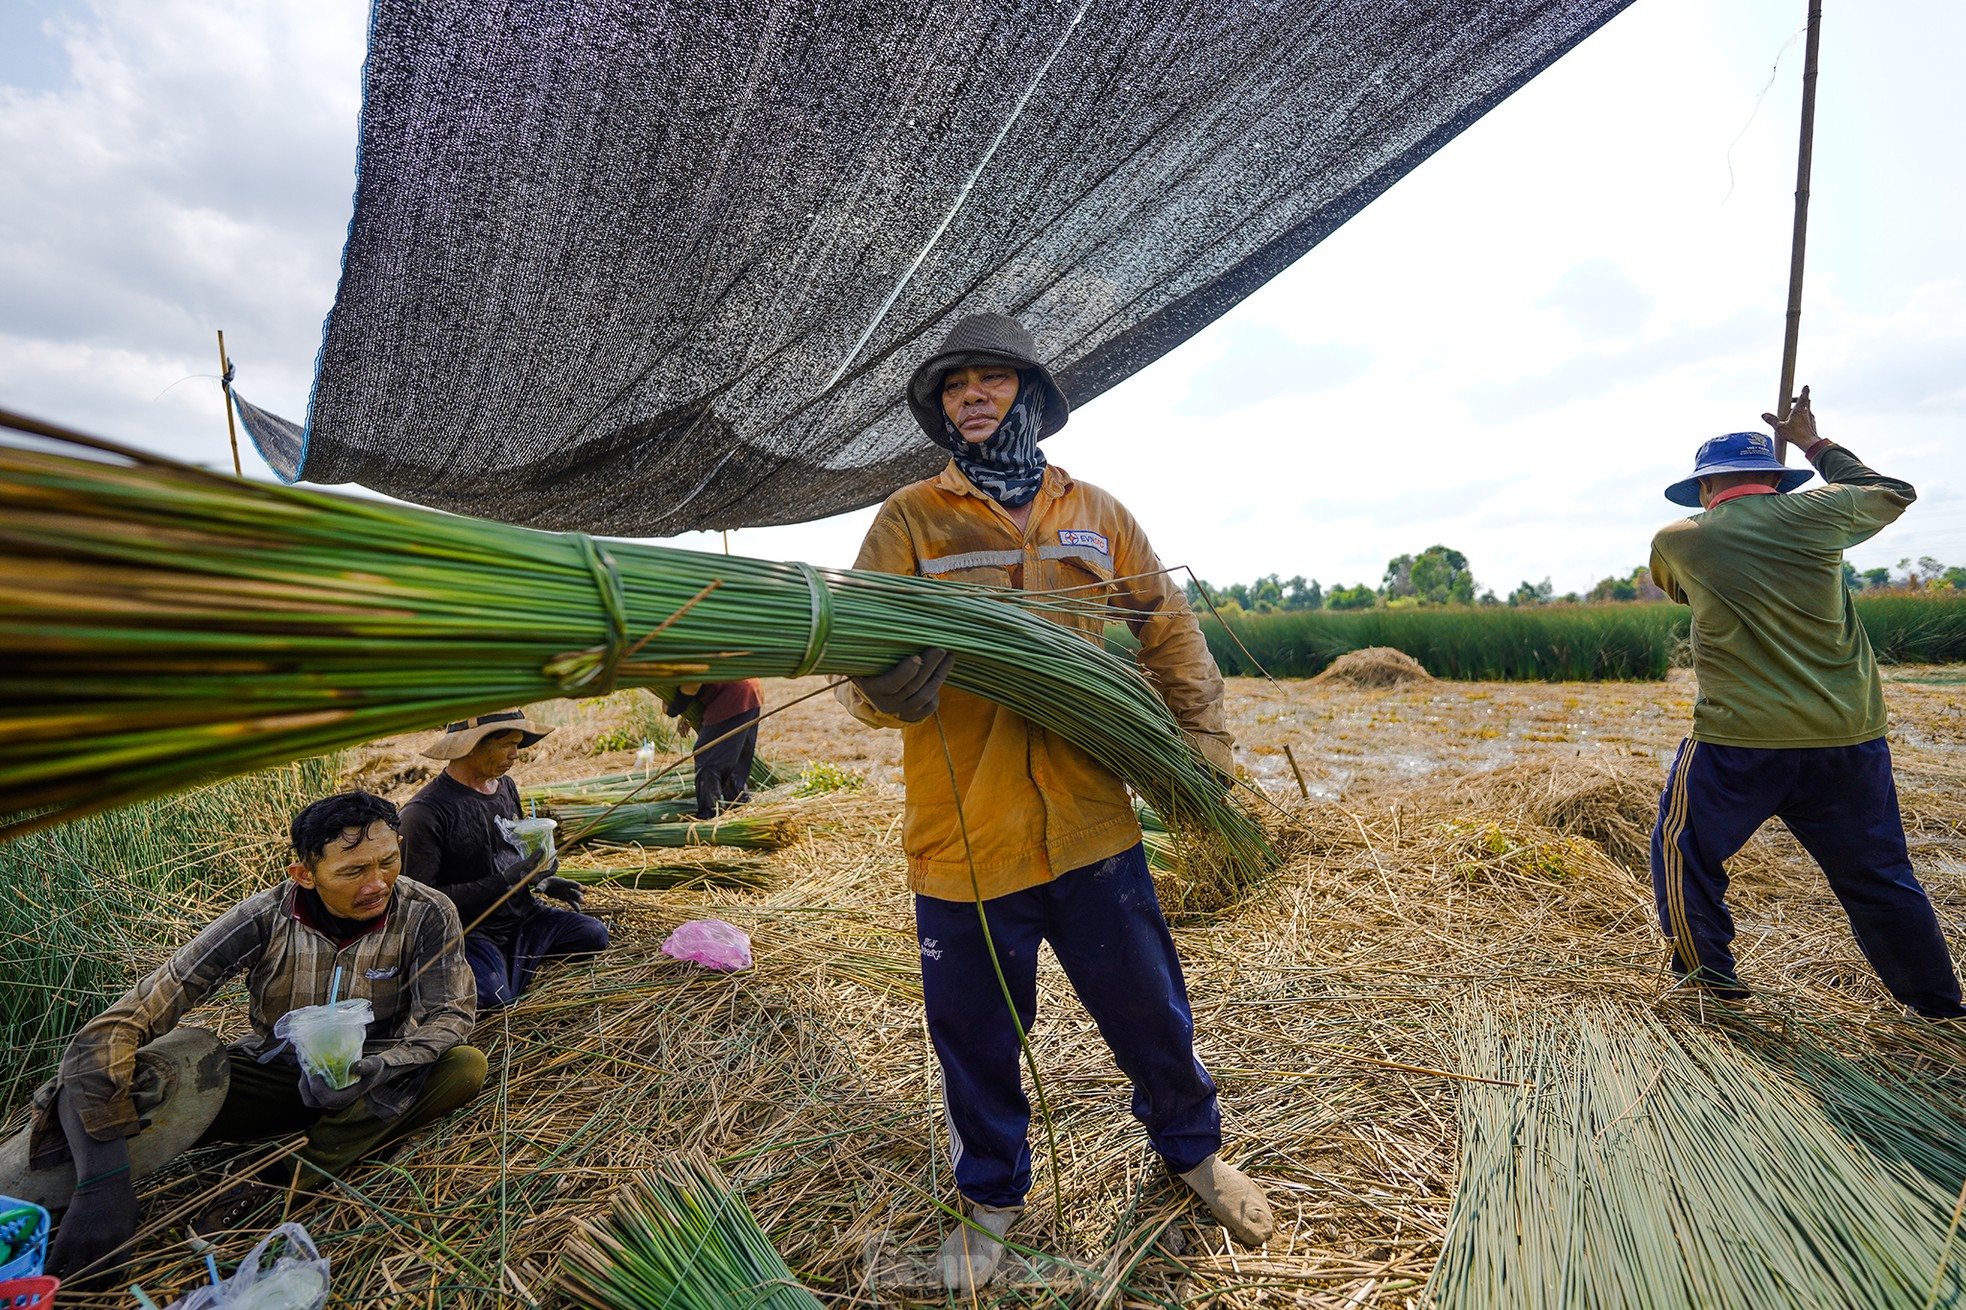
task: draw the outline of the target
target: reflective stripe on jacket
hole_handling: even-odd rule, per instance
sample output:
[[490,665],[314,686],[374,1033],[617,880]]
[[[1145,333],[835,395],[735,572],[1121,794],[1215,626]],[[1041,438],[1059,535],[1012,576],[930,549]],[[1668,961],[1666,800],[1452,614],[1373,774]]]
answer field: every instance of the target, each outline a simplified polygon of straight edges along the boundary
[[[1232,744],[1222,710],[1223,681],[1183,593],[1165,573],[1136,521],[1111,495],[1050,466],[1023,531],[1004,508],[975,488],[951,461],[938,477],[903,487],[884,502],[862,546],[855,568],[1041,592],[1063,591],[1132,612],[1127,623],[1141,642],[1140,665],[1197,748],[1219,769],[1233,771]],[[906,800],[903,836],[911,890],[942,900],[994,899],[1123,852],[1141,839],[1123,782],[1077,747],[1012,710],[948,686],[940,694],[940,719],[948,738],[968,834],[967,849],[935,720],[909,725],[876,713],[850,682],[837,693],[847,709],[869,725],[902,728]],[[1045,616],[1099,642],[1104,624],[1095,616],[1049,613]]]

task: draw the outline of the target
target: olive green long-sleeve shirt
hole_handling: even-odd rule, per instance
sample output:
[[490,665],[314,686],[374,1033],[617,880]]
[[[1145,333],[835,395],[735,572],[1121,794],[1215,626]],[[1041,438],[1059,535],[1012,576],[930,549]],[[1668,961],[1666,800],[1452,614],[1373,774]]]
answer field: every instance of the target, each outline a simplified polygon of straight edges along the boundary
[[1826,485],[1796,493],[1739,496],[1659,530],[1652,543],[1651,576],[1670,598],[1691,606],[1693,665],[1700,684],[1691,737],[1712,744],[1769,748],[1844,746],[1872,740],[1886,733],[1886,712],[1874,656],[1842,576],[1843,552],[1895,521],[1916,496],[1911,484],[1876,473],[1845,449],[1825,442],[1812,458]]

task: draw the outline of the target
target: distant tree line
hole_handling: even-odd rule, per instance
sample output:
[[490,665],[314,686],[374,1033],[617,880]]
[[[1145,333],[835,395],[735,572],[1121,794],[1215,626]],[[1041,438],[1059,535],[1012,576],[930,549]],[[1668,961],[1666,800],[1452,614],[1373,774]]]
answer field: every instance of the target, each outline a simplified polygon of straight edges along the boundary
[[[1190,579],[1185,586],[1190,605],[1204,611],[1210,602],[1224,613],[1267,613],[1463,605],[1520,607],[1553,604],[1591,604],[1663,600],[1666,596],[1651,580],[1648,565],[1639,565],[1623,576],[1606,576],[1584,591],[1556,595],[1549,577],[1536,584],[1525,579],[1503,599],[1492,590],[1479,590],[1465,554],[1439,543],[1416,554],[1402,554],[1389,561],[1378,587],[1362,583],[1326,588],[1317,580],[1300,575],[1285,579],[1275,572],[1250,582],[1219,586]],[[1859,571],[1847,562],[1842,567],[1850,591],[1895,591],[1966,594],[1966,566],[1947,566],[1931,556],[1901,560],[1896,571],[1885,567]]]

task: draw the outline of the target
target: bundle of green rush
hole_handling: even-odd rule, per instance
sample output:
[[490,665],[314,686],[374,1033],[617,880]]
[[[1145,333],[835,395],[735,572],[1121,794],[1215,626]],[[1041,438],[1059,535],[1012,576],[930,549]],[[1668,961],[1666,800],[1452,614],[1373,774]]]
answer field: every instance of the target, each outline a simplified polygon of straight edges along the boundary
[[391,504],[230,478],[0,412],[0,426],[66,446],[67,454],[0,442],[0,838],[185,786],[521,702],[601,694],[615,686],[769,677],[870,675],[929,645],[957,653],[951,685],[1016,708],[1111,768],[1209,854],[1226,881],[1253,881],[1275,858],[1258,825],[1233,804],[1141,673],[1038,611],[1073,608],[1060,598],[545,533]]
[[[667,800],[695,796],[694,772],[685,766],[666,772],[624,772],[546,783],[530,788],[528,795],[543,804],[555,800],[574,802],[609,802],[629,797],[639,801]],[[794,775],[760,757],[754,759],[748,786],[755,792],[777,787],[791,780]]]
[[713,819],[696,820],[694,802],[667,801],[651,803],[629,802],[612,805],[557,803],[548,810],[568,835],[562,846],[567,849],[589,841],[628,846],[637,845],[656,847],[715,846],[764,851],[789,844],[796,836],[796,825],[785,814],[744,807]]
[[614,839],[603,832],[588,832],[585,826],[620,814],[613,826],[643,827],[656,823],[670,823],[696,817],[697,805],[693,790],[688,795],[672,789],[665,794],[659,783],[645,792],[623,791],[612,796],[602,794],[593,796],[549,790],[534,793],[532,799],[548,817],[556,818],[571,836],[562,840],[563,846],[587,839],[606,841]]
[[[1966,1305],[1966,1246],[1958,1227],[1959,1105],[1950,1091],[1933,1098],[1912,1080],[1879,1080],[1825,1046],[1795,1039],[1800,1050],[1762,1050],[1775,1039],[1743,1040],[1701,1029],[1674,1030],[1648,1010],[1590,1006],[1509,1013],[1474,1003],[1457,1016],[1461,1066],[1473,1073],[1522,1080],[1518,1085],[1470,1085],[1462,1091],[1460,1180],[1429,1294],[1441,1310],[1537,1310],[1541,1307],[1676,1310],[1721,1306],[1933,1307]],[[1908,1128],[1937,1130],[1935,1142],[1912,1145]]]
[[669,1158],[641,1174],[615,1198],[613,1214],[604,1227],[590,1229],[567,1250],[561,1275],[562,1287],[577,1305],[594,1310],[640,1310],[652,1306],[677,1310],[820,1310],[821,1302],[794,1277],[745,1204],[715,1167],[695,1152]]
[[647,848],[602,847],[587,849],[559,867],[559,875],[584,885],[602,885],[639,890],[669,890],[710,888],[761,890],[775,883],[778,871],[768,858],[748,855],[656,861],[648,859]]
[[1136,816],[1142,830],[1144,852],[1151,869],[1172,874],[1181,872],[1182,868],[1177,840],[1159,814],[1145,803],[1136,803]]

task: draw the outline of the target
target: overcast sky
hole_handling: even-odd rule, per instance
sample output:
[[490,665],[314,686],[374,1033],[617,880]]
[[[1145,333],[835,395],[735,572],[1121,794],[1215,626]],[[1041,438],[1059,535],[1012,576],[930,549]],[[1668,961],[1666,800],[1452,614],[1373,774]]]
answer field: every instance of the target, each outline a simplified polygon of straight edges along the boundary
[[[1775,399],[1785,301],[1801,62],[1802,0],[1641,0],[1205,333],[1083,410],[1045,447],[1054,461],[1118,494],[1145,524],[1163,558],[1225,583],[1269,573],[1376,583],[1389,556],[1443,542],[1466,552],[1481,583],[1499,591],[1549,575],[1560,593],[1643,562],[1651,531],[1678,512],[1659,496],[1705,437],[1753,426]],[[301,417],[351,207],[366,3],[343,0],[0,0],[0,403],[210,465],[227,463],[213,329],[224,328],[247,395],[276,412]],[[1961,179],[1966,7],[1955,0],[1831,3],[1825,29],[1801,362],[1827,433],[1921,490],[1902,523],[1853,553],[1860,568],[1925,554],[1966,564],[1966,186]],[[871,510],[814,524],[732,534],[738,552],[849,563]],[[248,449],[248,473],[272,477]]]

